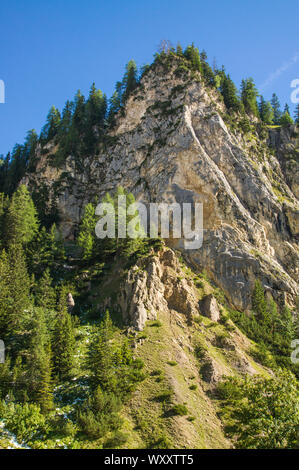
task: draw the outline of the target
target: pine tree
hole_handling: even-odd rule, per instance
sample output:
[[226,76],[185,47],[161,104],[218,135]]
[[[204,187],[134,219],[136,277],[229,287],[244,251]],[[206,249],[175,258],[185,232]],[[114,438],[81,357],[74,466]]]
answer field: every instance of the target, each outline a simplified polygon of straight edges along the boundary
[[114,357],[115,351],[112,344],[113,332],[113,328],[111,319],[108,310],[107,310],[101,323],[98,329],[95,333],[89,349],[87,363],[92,375],[92,382],[94,387],[100,386],[105,391],[115,391],[116,385],[116,377],[114,369]]
[[126,101],[130,94],[136,87],[138,82],[137,75],[137,68],[136,64],[134,60],[130,60],[126,66],[126,71],[122,82],[122,86],[124,91],[123,93],[123,97],[124,101]]
[[69,378],[73,375],[74,369],[74,356],[76,344],[75,341],[74,329],[71,316],[67,311],[66,300],[66,289],[62,288],[60,296],[59,309],[56,319],[56,322],[53,337],[53,345],[52,349],[53,353],[53,358],[54,370],[61,381]]
[[257,315],[257,319],[263,323],[267,323],[268,321],[268,314],[267,303],[265,299],[264,290],[262,285],[260,281],[256,279],[252,297],[252,306],[253,312]]
[[30,292],[31,281],[28,275],[24,253],[20,245],[11,245],[7,254],[3,250],[0,260],[0,329],[3,339],[21,331],[26,309],[31,305]]
[[29,356],[26,375],[27,390],[31,399],[40,405],[43,412],[49,412],[53,406],[52,377],[51,352],[49,334],[48,336],[44,310],[41,308],[34,308],[34,316],[31,322],[31,335],[28,353]]
[[298,103],[295,109],[294,118],[295,123],[299,125],[299,103]]
[[51,270],[47,269],[43,272],[42,276],[38,282],[35,291],[35,301],[36,305],[42,307],[47,310],[54,310],[56,305],[56,294],[54,289],[52,286],[52,280],[50,275],[50,271]]
[[9,206],[6,218],[5,237],[7,245],[14,243],[26,244],[31,241],[37,232],[39,223],[38,222],[37,213],[33,202],[29,192],[25,185],[21,185],[13,195]]
[[191,64],[192,69],[198,71],[202,71],[200,55],[198,48],[195,47],[193,43],[191,44],[193,45],[188,45],[185,51],[184,50],[184,55],[186,58]]
[[265,101],[263,96],[260,96],[259,111],[260,117],[262,121],[269,125],[270,125],[273,123],[274,115],[272,107],[270,102],[266,101]]
[[294,121],[293,120],[288,112],[289,111],[285,111],[280,118],[279,123],[281,125],[286,127],[294,123]]
[[241,106],[240,101],[237,95],[237,90],[234,84],[229,75],[226,75],[223,71],[221,81],[220,90],[222,94],[227,109],[235,111],[239,111],[241,110]]
[[271,101],[272,109],[273,107],[274,117],[274,123],[275,125],[279,125],[280,117],[281,119],[281,114],[280,103],[276,94],[274,93],[273,93]]
[[58,132],[61,118],[59,110],[54,106],[52,106],[47,116],[46,124],[45,125],[42,130],[41,135],[41,140],[44,144],[45,143],[51,140],[55,137]]
[[181,44],[178,42],[177,44],[176,53],[179,57],[183,57],[183,50]]
[[94,247],[95,239],[95,226],[97,220],[95,214],[95,209],[92,203],[90,203],[85,206],[84,215],[81,222],[79,230],[78,240],[78,245],[82,248],[83,252],[83,259],[89,259],[92,255]]
[[205,51],[203,50],[200,55],[201,66],[204,79],[206,84],[212,86],[215,84],[215,78],[214,73],[212,69],[207,61],[207,55]]
[[249,79],[242,80],[241,87],[241,99],[243,103],[244,107],[246,113],[251,114],[255,115],[253,116],[258,116],[258,110],[257,101],[258,92],[255,86],[254,82],[252,78],[247,78]]

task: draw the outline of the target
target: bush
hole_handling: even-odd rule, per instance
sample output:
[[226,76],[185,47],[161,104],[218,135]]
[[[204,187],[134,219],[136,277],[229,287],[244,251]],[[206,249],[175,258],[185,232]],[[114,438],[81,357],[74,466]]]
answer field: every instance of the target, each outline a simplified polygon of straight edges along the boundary
[[154,321],[150,324],[150,327],[161,327],[162,325],[162,323],[158,320]]
[[186,406],[187,405],[177,404],[173,406],[170,411],[170,414],[174,416],[183,416],[188,414],[188,410]]
[[192,390],[196,390],[197,389],[197,385],[195,384],[191,384],[193,385],[189,386],[189,389]]
[[187,419],[188,421],[193,422],[196,418],[193,416],[188,416]]
[[45,417],[41,414],[39,405],[33,404],[29,404],[25,403],[24,405],[18,404],[13,404],[8,406],[5,413],[5,425],[7,429],[11,432],[16,435],[17,439],[22,442],[27,442],[33,439],[37,435],[47,431],[46,422]]
[[152,449],[168,449],[172,448],[171,442],[170,442],[169,438],[165,435],[161,435],[157,440],[150,444],[149,448]]
[[177,362],[172,360],[168,361],[167,360],[167,364],[171,366],[176,366],[177,364]]
[[160,369],[155,369],[151,372],[151,376],[157,376],[162,375],[163,371]]
[[120,431],[116,431],[113,436],[108,439],[107,440],[103,445],[103,448],[108,449],[114,449],[118,448],[122,446],[126,443],[128,439],[128,435]]

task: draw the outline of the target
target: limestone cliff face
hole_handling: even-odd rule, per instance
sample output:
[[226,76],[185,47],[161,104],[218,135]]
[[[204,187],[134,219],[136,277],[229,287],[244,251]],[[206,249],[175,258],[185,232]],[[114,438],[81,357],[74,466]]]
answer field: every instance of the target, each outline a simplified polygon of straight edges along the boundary
[[[36,174],[27,179],[28,183],[38,185],[42,182],[52,188],[60,182],[58,204],[62,217],[62,228],[65,236],[70,237],[79,221],[84,205],[96,195],[101,196],[121,185],[133,193],[138,200],[145,202],[202,202],[204,214],[204,235],[203,246],[197,250],[188,250],[183,254],[194,270],[206,269],[217,284],[222,287],[236,307],[246,309],[250,306],[250,300],[254,279],[260,278],[265,287],[270,290],[276,299],[284,298],[292,303],[298,291],[298,248],[296,244],[298,233],[298,176],[294,176],[299,167],[295,159],[286,165],[284,159],[285,147],[290,139],[282,130],[278,137],[273,129],[268,146],[267,135],[258,135],[255,125],[250,132],[242,132],[241,119],[237,123],[229,120],[219,93],[204,86],[199,77],[179,71],[174,60],[173,66],[154,65],[142,79],[140,85],[127,101],[125,112],[117,117],[116,125],[97,155],[86,157],[83,169],[78,167],[71,155],[67,160],[64,168],[57,170],[50,169],[46,157],[41,156]],[[183,249],[181,241],[172,239],[166,242],[172,247]],[[271,151],[274,147],[280,151]]]

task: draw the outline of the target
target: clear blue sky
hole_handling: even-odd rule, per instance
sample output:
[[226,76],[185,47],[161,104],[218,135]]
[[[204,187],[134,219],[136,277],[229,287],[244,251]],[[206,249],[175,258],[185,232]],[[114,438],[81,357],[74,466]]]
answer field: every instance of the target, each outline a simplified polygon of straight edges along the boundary
[[[55,105],[61,109],[67,99],[72,99],[78,88],[86,95],[92,82],[110,97],[116,81],[122,77],[125,64],[133,57],[139,66],[150,62],[161,39],[169,39],[175,45],[179,40],[183,46],[193,42],[201,49],[205,48],[211,61],[216,58],[218,65],[224,64],[238,86],[242,78],[252,76],[258,86],[268,82],[263,91],[264,96],[269,99],[273,91],[277,93],[283,105],[286,101],[294,109],[290,101],[290,81],[299,77],[299,60],[293,59],[299,52],[299,0],[146,0],[105,0],[0,0],[1,29],[0,79],[4,80],[6,87],[6,104],[0,104],[0,154],[11,150],[15,143],[23,143],[27,130],[34,128],[39,132],[51,105]],[[271,80],[267,79],[281,69]]]

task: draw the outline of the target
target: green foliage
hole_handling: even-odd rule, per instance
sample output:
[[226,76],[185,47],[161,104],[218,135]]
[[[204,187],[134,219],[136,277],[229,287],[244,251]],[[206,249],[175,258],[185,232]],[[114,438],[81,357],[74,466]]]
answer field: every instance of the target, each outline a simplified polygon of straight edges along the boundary
[[33,439],[37,434],[41,435],[40,434],[46,431],[46,424],[45,417],[41,414],[39,405],[25,403],[24,405],[18,404],[11,404],[7,405],[4,409],[4,413],[5,425],[7,429],[11,432],[16,435],[17,439],[21,442],[27,443]]
[[184,416],[188,414],[188,409],[185,405],[181,404],[177,404],[173,406],[170,411],[170,414],[174,416]]
[[[53,347],[52,345],[54,369],[61,381],[72,377],[75,363],[74,359],[75,349],[76,347],[74,330],[72,320],[65,307],[57,314],[56,323],[53,336]],[[62,303],[66,297],[64,290],[61,295],[63,298]]]
[[6,228],[5,229],[5,240],[6,244],[17,243],[26,244],[31,241],[37,232],[38,228],[38,223],[36,210],[29,192],[25,185],[21,185],[13,195],[10,203],[5,221]]
[[281,125],[286,127],[292,124],[294,124],[294,122],[290,115],[288,111],[285,111],[280,118],[279,123]]
[[272,378],[264,378],[260,376],[254,376],[245,380],[229,379],[218,386],[218,392],[225,404],[223,416],[225,416],[224,420],[227,424],[226,428],[228,435],[236,440],[236,448],[243,448],[266,449],[298,448],[298,441],[299,397],[298,383],[293,374],[287,371],[280,370]]
[[281,114],[280,103],[276,94],[274,93],[273,93],[271,101],[272,109],[273,109],[274,117],[273,123],[277,126],[280,122]]
[[84,213],[80,226],[78,238],[78,245],[82,248],[83,252],[83,259],[89,259],[92,255],[94,247],[95,241],[95,229],[96,221],[95,210],[94,205],[90,203],[85,206]]
[[254,116],[258,116],[259,114],[258,110],[257,101],[258,92],[255,86],[254,82],[252,78],[247,78],[249,79],[242,80],[241,87],[241,99],[244,106],[245,112],[248,114],[253,114]]
[[228,110],[231,110],[236,112],[241,111],[241,103],[239,98],[237,94],[237,91],[236,87],[228,74],[227,76],[223,70],[221,73],[221,79],[220,90],[224,100],[224,102]]
[[273,124],[274,118],[274,112],[270,102],[264,100],[263,96],[260,96],[259,108],[259,112],[261,120],[265,123],[269,125]]
[[274,300],[270,298],[266,299],[261,282],[256,280],[252,298],[252,307],[253,313],[249,316],[243,313],[232,310],[230,310],[230,316],[234,322],[238,325],[247,336],[258,343],[256,348],[251,349],[252,355],[264,365],[270,367],[280,366],[293,370],[297,375],[298,369],[290,362],[291,348],[291,342],[295,337],[295,327],[296,329],[295,319],[290,310],[286,305],[279,309]]

